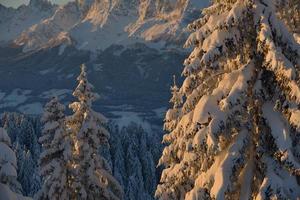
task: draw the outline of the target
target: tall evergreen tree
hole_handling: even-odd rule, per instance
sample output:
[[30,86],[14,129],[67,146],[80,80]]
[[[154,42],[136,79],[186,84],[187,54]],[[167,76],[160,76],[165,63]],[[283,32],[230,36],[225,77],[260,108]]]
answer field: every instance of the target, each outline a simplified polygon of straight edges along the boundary
[[190,56],[185,60],[183,74],[186,78],[181,88],[185,100],[182,106],[177,126],[170,132],[164,136],[164,142],[169,145],[164,149],[160,162],[165,168],[161,177],[161,183],[157,186],[156,196],[160,199],[184,199],[189,200],[212,199],[220,200],[227,199],[297,199],[300,195],[299,179],[300,173],[300,73],[300,47],[284,24],[278,17],[277,4],[285,2],[277,0],[214,0],[211,6],[203,10],[203,17],[192,23],[189,27],[193,32],[185,44],[194,48]]
[[111,170],[104,157],[101,156],[98,150],[101,145],[106,145],[108,142],[109,134],[104,125],[106,118],[92,109],[92,102],[98,98],[98,94],[92,92],[93,86],[88,82],[86,69],[85,65],[81,65],[81,73],[77,79],[79,83],[72,95],[78,99],[78,102],[75,102],[69,105],[75,113],[71,116],[70,116],[67,123],[69,128],[73,135],[73,139],[75,142],[75,155],[73,166],[75,170],[75,179],[72,186],[77,195],[73,198],[80,199],[86,199],[90,200],[103,199],[122,199],[122,191],[117,181],[111,174]]
[[43,180],[43,184],[42,187],[36,196],[36,199],[46,200],[49,199],[53,200],[66,199],[70,199],[71,195],[69,184],[72,178],[71,173],[72,149],[72,142],[69,133],[66,129],[65,124],[65,106],[59,103],[56,97],[46,104],[43,115],[41,120],[44,125],[42,131],[42,136],[38,139],[42,146],[43,150],[40,156],[39,164],[40,170],[40,174]]

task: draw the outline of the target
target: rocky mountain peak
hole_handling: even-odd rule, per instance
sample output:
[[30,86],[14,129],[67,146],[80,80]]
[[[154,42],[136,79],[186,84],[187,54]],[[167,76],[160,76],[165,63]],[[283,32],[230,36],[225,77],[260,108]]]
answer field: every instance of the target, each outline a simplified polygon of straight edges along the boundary
[[[196,9],[199,16],[200,10],[202,4],[198,3],[194,4],[196,0],[77,0],[62,6],[52,5],[50,1],[46,0],[31,0],[27,7],[35,8],[36,14],[35,19],[43,19],[36,23],[27,23],[32,25],[22,30],[14,40],[15,44],[23,46],[24,50],[28,51],[51,47],[53,44],[57,45],[66,40],[61,38],[71,38],[77,48],[91,50],[103,49],[108,47],[113,44],[127,44],[135,41],[160,42],[165,43],[171,41],[176,41],[177,45],[181,47],[180,41],[184,40],[185,34],[182,33],[189,22],[193,20],[190,14],[191,10]],[[56,9],[49,15],[39,16],[38,12],[44,11]]]

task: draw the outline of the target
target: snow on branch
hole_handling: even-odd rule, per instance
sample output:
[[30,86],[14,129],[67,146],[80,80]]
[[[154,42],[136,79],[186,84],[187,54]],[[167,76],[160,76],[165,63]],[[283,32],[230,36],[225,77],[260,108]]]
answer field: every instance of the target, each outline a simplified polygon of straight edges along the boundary
[[294,156],[292,152],[293,145],[292,142],[290,135],[289,127],[281,116],[279,112],[273,110],[274,106],[269,102],[264,104],[262,108],[263,112],[263,115],[267,122],[271,130],[271,133],[275,141],[278,150],[277,151],[275,157],[277,157],[280,162],[284,164],[284,166],[294,174],[300,175],[300,164]]

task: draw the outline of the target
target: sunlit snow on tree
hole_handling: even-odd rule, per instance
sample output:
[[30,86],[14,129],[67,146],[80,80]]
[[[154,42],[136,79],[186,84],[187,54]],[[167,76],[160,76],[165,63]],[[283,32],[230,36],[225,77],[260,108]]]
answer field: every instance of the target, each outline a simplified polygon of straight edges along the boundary
[[203,10],[203,17],[192,23],[189,27],[193,32],[187,41],[185,46],[194,48],[189,57],[185,60],[183,74],[186,78],[179,91],[183,94],[184,101],[180,108],[177,127],[169,129],[169,133],[164,136],[164,140],[167,144],[159,163],[165,167],[161,177],[161,181],[156,190],[156,197],[165,200],[169,199],[188,200],[213,199],[219,200],[228,199],[297,199],[300,195],[299,177],[300,173],[300,127],[299,122],[300,114],[300,47],[286,26],[278,17],[277,3],[284,4],[285,1],[261,0],[214,0],[211,6]]
[[104,126],[107,120],[102,114],[96,112],[91,108],[92,104],[99,96],[98,94],[92,92],[93,86],[88,82],[86,69],[85,65],[81,65],[81,73],[77,79],[79,83],[73,94],[79,101],[70,104],[70,108],[74,111],[73,115],[68,117],[67,122],[67,127],[71,133],[74,143],[74,150],[73,154],[74,158],[73,164],[74,172],[74,180],[71,186],[75,192],[73,198],[78,199],[83,199],[92,200],[103,199],[115,200],[122,199],[123,192],[118,182],[111,174],[110,168],[105,158],[98,153],[99,147],[108,143],[109,133]]
[[53,98],[50,102],[46,104],[44,112],[41,120],[44,124],[42,131],[42,135],[39,139],[39,141],[42,145],[43,151],[40,156],[39,164],[40,170],[40,174],[43,179],[43,184],[41,189],[34,198],[36,199],[45,200],[49,199],[53,200],[66,199],[70,199],[72,192],[70,188],[69,184],[72,180],[72,170],[71,165],[72,157],[72,142],[68,132],[65,126],[65,106],[59,103],[57,98]]

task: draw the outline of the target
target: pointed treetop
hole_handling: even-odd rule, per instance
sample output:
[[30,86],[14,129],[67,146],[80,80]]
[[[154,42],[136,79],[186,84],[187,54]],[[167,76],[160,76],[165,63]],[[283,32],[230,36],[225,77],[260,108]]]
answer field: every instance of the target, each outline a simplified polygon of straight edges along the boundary
[[174,90],[178,91],[179,90],[176,84],[176,77],[177,76],[173,75],[173,87],[171,87],[171,90],[174,91]]
[[59,100],[57,96],[52,96],[51,100],[45,105],[54,105],[52,104],[57,105],[59,105],[61,107],[65,107],[63,105],[59,103]]
[[176,75],[173,75],[173,84],[175,87],[176,83]]
[[41,119],[42,122],[45,122],[54,117],[57,116],[61,118],[63,118],[65,109],[65,106],[59,102],[58,98],[57,96],[53,96],[51,100],[46,104],[44,109],[44,113]]
[[81,103],[88,104],[86,105],[91,106],[92,102],[99,98],[99,96],[97,93],[93,93],[92,90],[94,88],[93,85],[88,82],[86,69],[86,65],[82,63],[81,68],[81,72],[77,79],[79,83],[77,87],[73,93],[73,96],[77,97]]
[[173,103],[174,107],[174,108],[178,108],[182,103],[183,102],[181,92],[180,93],[179,89],[176,84],[176,77],[177,76],[173,75],[173,86],[171,88],[171,92],[173,96],[172,97],[170,101],[170,103]]
[[77,79],[79,81],[85,79],[86,81],[87,77],[87,74],[86,69],[87,69],[85,64],[81,64],[80,66],[81,72]]

